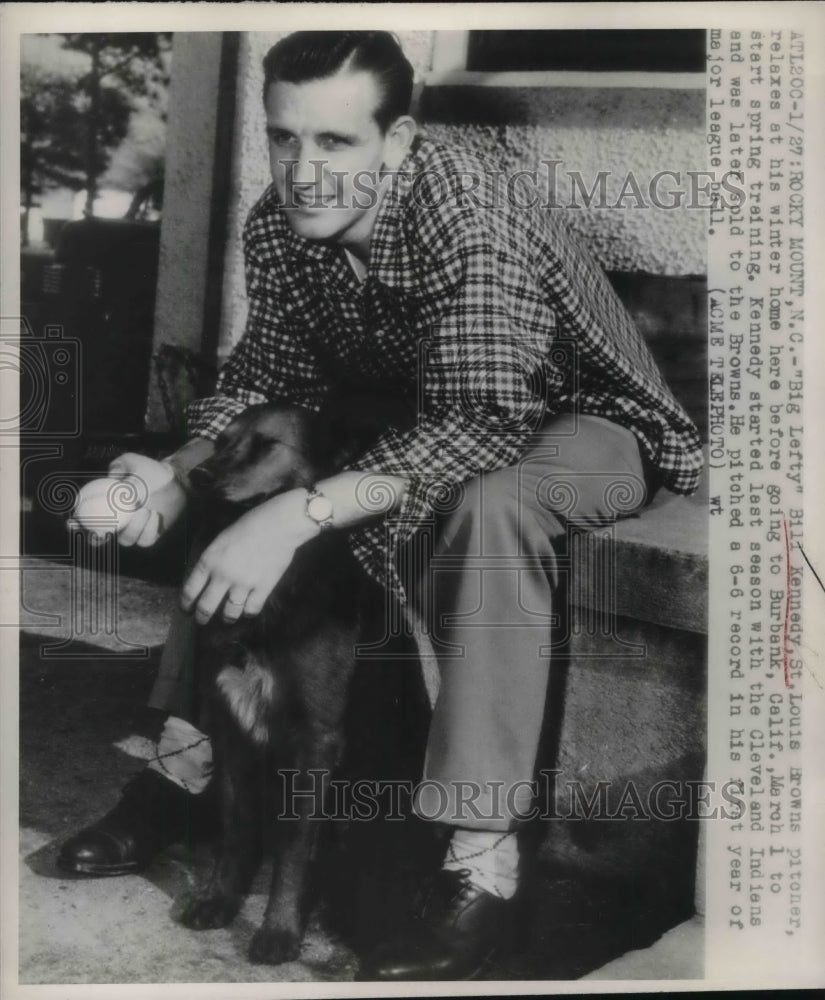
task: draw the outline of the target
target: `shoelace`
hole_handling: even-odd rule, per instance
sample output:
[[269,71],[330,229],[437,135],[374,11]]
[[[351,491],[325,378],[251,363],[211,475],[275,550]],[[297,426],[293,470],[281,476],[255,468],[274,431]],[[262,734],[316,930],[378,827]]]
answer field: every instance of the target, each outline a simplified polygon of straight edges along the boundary
[[472,872],[468,867],[457,870],[442,870],[436,876],[428,891],[423,895],[423,904],[417,909],[416,918],[424,921],[433,917],[461,896],[472,884],[471,880]]
[[[453,839],[449,844],[447,856],[447,861],[451,863],[460,864],[473,860],[486,854],[494,852],[498,847],[510,834],[505,832],[489,847],[482,848],[474,852],[465,854],[460,856],[456,853]],[[466,880],[471,880],[474,873],[479,876],[483,874],[480,869],[473,866],[456,869],[448,869],[462,874],[466,873]],[[501,898],[501,894],[494,885],[490,889]]]

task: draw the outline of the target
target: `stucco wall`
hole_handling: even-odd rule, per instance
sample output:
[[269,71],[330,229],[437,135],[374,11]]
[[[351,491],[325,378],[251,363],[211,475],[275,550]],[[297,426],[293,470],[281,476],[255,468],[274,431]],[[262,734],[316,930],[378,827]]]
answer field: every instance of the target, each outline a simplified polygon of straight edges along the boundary
[[[459,143],[477,152],[486,161],[500,160],[505,170],[538,170],[537,194],[549,203],[564,206],[573,227],[581,233],[603,267],[672,275],[705,273],[706,210],[686,207],[691,186],[688,172],[705,170],[704,120],[705,100],[704,90],[656,90],[640,88],[485,87],[439,87],[426,90],[421,110],[429,134],[444,141]],[[606,172],[604,205],[593,201],[590,208],[569,175],[578,174],[588,192],[595,187],[600,172]],[[661,205],[671,206],[682,190],[681,204],[661,209],[651,197],[651,190]],[[669,176],[654,179],[661,171],[676,171],[681,181]],[[560,160],[555,167],[541,164]]]
[[[704,91],[544,87],[466,88],[444,86],[425,90],[421,108],[423,129],[435,139],[467,145],[487,159],[497,159],[507,168],[533,169],[545,157],[562,161],[555,173],[563,184],[555,200],[564,205],[571,185],[565,171],[578,171],[589,191],[601,170],[609,171],[607,205],[614,205],[629,172],[636,177],[646,198],[650,179],[659,170],[699,171],[705,168],[704,121]],[[705,273],[706,212],[694,209],[635,208],[635,198],[627,196],[624,207],[582,208],[568,211],[574,227],[581,232],[604,267],[674,275]],[[247,33],[241,40],[229,231],[222,312],[220,355],[225,356],[242,332],[245,318],[245,300],[240,236],[244,217],[269,182],[261,92],[261,61],[266,52],[284,33]],[[434,35],[430,31],[398,33],[419,77],[431,67]],[[675,184],[670,181],[661,188],[663,195]]]

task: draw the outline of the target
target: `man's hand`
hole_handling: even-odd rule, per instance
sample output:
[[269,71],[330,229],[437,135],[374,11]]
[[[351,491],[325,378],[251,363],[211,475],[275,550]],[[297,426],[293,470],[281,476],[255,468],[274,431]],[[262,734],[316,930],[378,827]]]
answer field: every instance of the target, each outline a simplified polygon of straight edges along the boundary
[[184,584],[181,597],[181,607],[186,611],[195,610],[196,622],[206,624],[223,604],[223,620],[234,623],[243,615],[252,617],[260,613],[268,597],[292,561],[296,549],[320,530],[305,513],[306,490],[293,490],[268,500],[243,515],[215,538],[203,553]]
[[186,493],[174,477],[174,471],[170,465],[133,453],[126,453],[113,461],[109,468],[109,477],[96,480],[85,485],[80,491],[72,514],[68,521],[69,530],[86,530],[94,543],[100,543],[106,535],[115,532],[121,545],[151,546],[180,515],[186,506]]

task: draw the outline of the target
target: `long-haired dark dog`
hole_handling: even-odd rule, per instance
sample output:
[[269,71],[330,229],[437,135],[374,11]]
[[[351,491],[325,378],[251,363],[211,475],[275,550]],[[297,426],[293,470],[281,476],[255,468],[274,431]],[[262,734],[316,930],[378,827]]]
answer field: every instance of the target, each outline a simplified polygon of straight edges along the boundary
[[[348,690],[353,671],[363,603],[372,584],[351,553],[345,534],[332,528],[301,546],[259,615],[230,625],[215,619],[199,630],[198,670],[205,727],[210,732],[221,799],[222,832],[211,879],[184,908],[179,920],[197,930],[225,926],[235,917],[261,861],[268,835],[274,832],[273,875],[264,920],[252,939],[248,955],[252,961],[277,964],[297,957],[306,920],[308,872],[322,808],[322,788],[339,761]],[[309,487],[340,468],[373,440],[387,423],[400,423],[398,401],[382,397],[382,401],[338,402],[317,415],[294,406],[253,405],[231,423],[218,440],[215,455],[191,475],[201,497],[210,536],[248,507],[294,487]],[[289,776],[289,782],[273,789],[274,776]],[[288,786],[308,794],[283,797]]]

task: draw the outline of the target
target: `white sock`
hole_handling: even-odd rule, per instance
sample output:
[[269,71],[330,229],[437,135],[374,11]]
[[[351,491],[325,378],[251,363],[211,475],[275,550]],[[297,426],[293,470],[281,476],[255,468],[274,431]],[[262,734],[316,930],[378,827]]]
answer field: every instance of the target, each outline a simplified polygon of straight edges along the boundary
[[212,749],[209,737],[184,720],[171,716],[166,721],[158,741],[156,753],[148,765],[148,769],[159,773],[191,794],[198,794],[206,788],[212,775]]
[[514,895],[518,884],[519,855],[516,834],[456,828],[453,834],[444,864],[445,869],[454,871],[464,869],[470,870],[470,880],[474,886],[507,900]]

